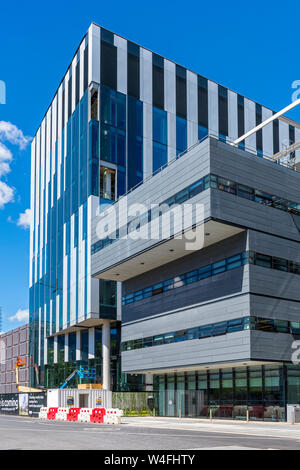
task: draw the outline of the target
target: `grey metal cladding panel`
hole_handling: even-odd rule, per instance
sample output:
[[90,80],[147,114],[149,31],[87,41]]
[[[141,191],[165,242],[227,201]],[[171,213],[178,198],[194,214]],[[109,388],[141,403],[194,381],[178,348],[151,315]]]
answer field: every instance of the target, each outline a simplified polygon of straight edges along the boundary
[[257,231],[249,230],[248,232],[249,248],[250,250],[258,252],[291,260],[300,262],[300,246],[299,242],[285,239],[274,236]]
[[[222,297],[234,295],[249,291],[248,274],[248,266],[234,270],[181,287],[141,301],[124,306],[122,312],[122,319],[123,323],[131,321],[176,309],[181,308]],[[159,282],[163,281],[222,259],[244,251],[246,248],[246,233],[242,233],[199,251],[138,276],[123,283],[123,295],[136,291]]]
[[257,331],[251,331],[251,359],[259,359],[271,361],[291,361],[291,357],[293,352],[292,345],[294,339],[292,335],[279,333],[269,333]]
[[125,323],[175,309],[186,307],[203,302],[247,292],[249,291],[248,275],[247,270],[244,275],[244,268],[237,268],[237,269],[224,273],[169,291],[163,293],[156,296],[133,303],[123,307],[122,320]]
[[216,189],[211,189],[211,216],[224,221],[246,227],[258,230],[275,235],[292,239],[296,241],[300,241],[300,234],[292,218],[291,214],[285,212],[274,208],[265,206],[250,200],[244,199]]
[[197,340],[193,340],[148,348],[129,351],[122,353],[122,372],[144,371],[163,368],[186,367],[222,362],[233,361],[246,360],[250,358],[250,331],[243,331],[222,336]]
[[[207,190],[197,195],[188,201],[189,202],[203,204],[205,207],[205,217],[210,217],[210,191],[208,188]],[[127,207],[130,207],[131,204],[146,204],[147,210],[151,208],[151,204],[156,204],[157,202],[151,199],[152,195],[150,194],[147,201],[142,200],[142,202],[137,196],[134,200],[131,196],[131,198],[127,200]],[[98,238],[96,230],[97,224],[100,219],[98,217],[94,217],[92,221],[92,225],[91,242],[92,244],[98,240]],[[118,209],[122,202],[117,203],[113,206],[116,210],[116,213],[118,213]],[[170,196],[176,194],[178,191],[178,189],[174,189],[174,191],[170,192]],[[160,198],[158,202],[162,202],[167,198]],[[122,210],[122,207],[119,209]],[[186,187],[187,185],[183,186]]]
[[[183,156],[155,175],[134,190],[128,193],[127,197],[128,205],[138,202],[142,204],[152,203],[153,204],[160,203],[177,192],[196,181],[210,172],[209,147],[209,140],[206,140],[197,147],[189,151]],[[118,207],[123,198],[114,205]]]
[[260,295],[250,294],[250,310],[252,315],[260,317],[271,318],[281,320],[296,321],[300,321],[300,307],[299,302],[294,301],[290,300],[286,300],[270,297],[265,297]]
[[300,275],[275,270],[255,265],[251,265],[249,270],[250,292],[254,294],[258,294],[268,296],[272,296],[293,301],[300,301]]
[[289,199],[295,202],[300,202],[300,173],[268,161],[264,159],[235,148],[233,148],[221,142],[211,139],[210,152],[211,168],[211,172],[232,180],[281,197]]
[[[91,257],[91,266],[92,274],[121,262],[126,259],[136,255],[145,250],[149,249],[157,244],[160,241],[151,239],[145,240],[134,240],[130,238],[126,239],[121,239],[116,241],[98,252]],[[204,205],[205,218],[210,215],[210,189],[194,197],[192,202]],[[94,242],[98,240],[95,234]],[[93,230],[96,235],[95,224]]]
[[247,250],[247,235],[245,231],[229,238],[200,250],[187,255],[186,256],[171,262],[128,280],[122,283],[123,295],[139,290],[143,288],[168,279],[177,275],[185,273],[214,262],[244,251]]
[[182,309],[166,312],[160,315],[149,316],[148,318],[143,318],[130,323],[122,323],[122,342],[130,340],[137,339],[178,330],[185,329],[231,319],[250,315],[250,307],[249,294],[242,294],[224,299],[220,299]]
[[[209,173],[210,171],[209,152],[210,140],[206,140],[147,181],[127,195],[127,202],[128,206],[135,203],[146,204],[150,209],[150,204],[157,204],[163,201]],[[111,246],[106,248],[100,252],[92,256],[92,272],[95,272],[106,267],[109,260],[109,266],[137,252],[152,246],[153,242],[141,240],[133,241],[119,240]],[[193,202],[198,202],[205,205],[205,217],[210,216],[210,198],[209,189],[193,198]],[[95,243],[98,239],[96,231],[96,226],[98,221],[97,217],[93,217],[91,227],[91,244]],[[122,202],[122,199],[114,205],[117,209]]]

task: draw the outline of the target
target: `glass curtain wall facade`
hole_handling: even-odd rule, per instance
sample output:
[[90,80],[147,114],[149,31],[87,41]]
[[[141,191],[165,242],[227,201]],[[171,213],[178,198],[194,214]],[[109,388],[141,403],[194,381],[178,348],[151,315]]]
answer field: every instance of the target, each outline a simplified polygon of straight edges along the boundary
[[[30,354],[32,362],[40,367],[40,383],[58,385],[74,364],[94,364],[101,375],[101,359],[99,355],[99,330],[104,320],[110,320],[120,337],[121,316],[117,314],[117,283],[92,279],[90,271],[91,243],[91,219],[96,206],[101,210],[165,165],[169,161],[212,132],[222,140],[237,138],[253,122],[260,122],[270,110],[260,106],[249,107],[252,102],[205,78],[111,32],[92,24],[79,46],[37,131],[32,144],[31,207],[33,215],[30,242]],[[271,144],[266,145],[264,129],[256,142],[257,152],[276,152],[279,146],[279,137],[286,129],[290,141],[298,139],[298,129],[275,120],[272,130]],[[112,383],[119,384],[119,353],[112,354]],[[74,336],[72,328],[79,323],[81,333]],[[34,365],[31,369],[31,382],[35,384]],[[96,322],[91,329],[87,322],[91,319]],[[134,387],[142,383],[133,379]]]

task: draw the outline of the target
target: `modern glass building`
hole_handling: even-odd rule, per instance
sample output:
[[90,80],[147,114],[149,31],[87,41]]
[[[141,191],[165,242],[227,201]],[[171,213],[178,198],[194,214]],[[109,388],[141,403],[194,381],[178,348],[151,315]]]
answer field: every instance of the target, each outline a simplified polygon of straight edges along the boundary
[[[219,362],[209,357],[199,362],[195,359],[185,364],[158,364],[152,357],[143,364],[136,351],[161,356],[177,342],[186,347],[192,341],[200,343],[216,337],[214,327],[223,335],[256,333],[257,325],[269,318],[271,307],[250,311],[250,296],[244,306],[231,309],[229,317],[217,313],[213,319],[200,312],[185,324],[185,314],[170,315],[171,310],[185,311],[192,300],[178,293],[209,281],[217,285],[222,276],[253,269],[260,261],[256,254],[270,255],[289,263],[295,252],[267,253],[264,240],[256,245],[249,242],[250,228],[244,221],[228,217],[225,223],[222,217],[207,213],[218,225],[207,228],[218,231],[208,253],[199,250],[191,263],[186,262],[185,253],[181,252],[183,266],[170,266],[177,258],[156,257],[152,245],[133,247],[122,240],[98,240],[94,224],[108,205],[114,205],[128,190],[135,203],[146,199],[161,203],[175,197],[177,205],[195,197],[205,197],[217,191],[231,198],[235,190],[240,204],[260,202],[257,207],[287,215],[279,206],[295,208],[299,201],[299,173],[267,161],[263,156],[270,157],[300,138],[300,125],[283,116],[239,144],[239,149],[232,148],[229,143],[272,115],[273,111],[169,60],[92,23],[57,90],[32,143],[31,207],[33,214],[30,243],[30,353],[40,370],[40,381],[47,386],[58,386],[69,373],[80,365],[96,367],[98,380],[105,388],[141,390],[145,388],[159,390],[159,413],[171,415],[180,411],[190,416],[197,400],[191,398],[193,405],[180,405],[167,394],[191,391],[200,394],[207,406],[223,399],[233,401],[229,397],[249,390],[254,382],[265,392],[272,381],[283,394],[287,378],[295,370],[260,357],[253,364],[251,356],[238,355],[225,368],[203,372],[203,368]],[[294,185],[290,188],[245,178],[248,174],[260,173],[266,164],[271,166],[274,180]],[[223,173],[211,159],[212,152],[219,155],[221,151],[229,154],[228,161],[234,161]],[[288,318],[283,306],[277,319],[287,322],[286,328],[294,328],[297,314]],[[193,302],[212,306],[212,296],[200,297],[198,286],[193,293]],[[236,236],[235,250],[222,248],[222,242]],[[297,166],[298,156],[296,152],[285,157],[285,163]],[[140,257],[143,250],[153,256],[151,268]],[[294,244],[300,240],[299,230],[291,230],[290,238]],[[210,332],[204,340],[197,338],[204,327]],[[235,290],[228,280],[225,297]],[[248,377],[239,379],[239,368],[246,372]],[[159,316],[168,317],[171,323],[158,321]],[[166,295],[172,299],[172,306],[163,302]],[[251,382],[252,367],[257,376],[257,381]],[[179,275],[183,290],[176,290]],[[268,227],[259,228],[259,233],[268,232]],[[241,176],[234,171],[234,165],[240,168]],[[182,333],[189,326],[196,331]],[[243,159],[244,153],[253,160]],[[295,277],[294,270],[286,274]],[[241,356],[246,366],[240,364]]]

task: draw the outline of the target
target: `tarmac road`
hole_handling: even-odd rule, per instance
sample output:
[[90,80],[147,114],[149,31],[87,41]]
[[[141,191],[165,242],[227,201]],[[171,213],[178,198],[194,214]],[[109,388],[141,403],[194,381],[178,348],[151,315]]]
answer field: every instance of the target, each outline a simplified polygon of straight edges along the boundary
[[300,425],[291,426],[285,423],[254,423],[212,422],[206,421],[170,418],[123,418],[122,425],[106,425],[87,423],[41,421],[35,418],[0,415],[0,450],[28,449],[39,450],[63,449],[76,450],[164,450],[229,449],[286,450],[291,449],[300,450]]

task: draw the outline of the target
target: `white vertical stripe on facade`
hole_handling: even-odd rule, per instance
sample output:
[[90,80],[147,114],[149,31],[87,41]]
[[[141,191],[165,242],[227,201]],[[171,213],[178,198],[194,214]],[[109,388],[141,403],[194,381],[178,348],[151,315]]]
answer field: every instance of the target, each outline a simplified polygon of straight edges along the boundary
[[51,159],[52,157],[51,164],[51,207],[53,207],[54,203],[54,197],[56,198],[56,195],[54,196],[54,175],[56,170],[55,165],[55,156],[56,158],[55,149],[55,145],[56,123],[56,107],[54,101],[51,109],[50,117],[51,121]]
[[95,355],[95,328],[89,328],[88,331],[88,359],[94,359]]
[[61,166],[62,154],[61,150],[62,146],[61,144],[62,136],[61,128],[62,124],[62,88],[60,85],[60,87],[57,94],[58,120],[58,126],[57,145],[57,149],[58,153],[57,160],[57,198],[58,200],[61,196]]
[[66,135],[65,144],[65,153],[66,155],[67,143],[67,130],[68,112],[69,93],[69,70],[68,70],[66,75],[65,82],[65,137]]
[[56,337],[58,336],[54,337],[54,363],[57,363],[58,361],[58,337]]
[[52,335],[56,332],[54,332],[52,327],[53,327],[52,315],[53,313],[53,301],[54,300],[50,299],[50,313],[49,317],[50,325],[49,331],[50,329],[50,335]]
[[57,121],[57,94],[56,94],[53,100],[51,108],[52,114],[52,146],[53,148],[57,139],[57,125],[56,127]]
[[81,333],[80,331],[76,331],[76,360],[79,361],[81,360]]
[[[281,151],[285,149],[289,146],[289,125],[285,122],[279,120],[279,151]],[[289,155],[288,155],[281,157],[281,162],[284,163],[289,163]]]
[[48,357],[47,353],[48,349],[48,341],[47,337],[45,337],[44,344],[44,364],[47,365],[48,363]]
[[[255,127],[256,125],[256,115],[255,102],[246,98],[244,100],[245,123],[245,133],[249,131]],[[256,153],[256,133],[245,139],[245,146],[247,149]]]
[[214,135],[217,136],[219,135],[219,130],[218,107],[218,85],[215,83],[208,80],[208,121],[209,133]]
[[168,112],[167,115],[167,126],[168,146],[168,162],[172,160],[176,157],[176,115],[172,113]]
[[76,285],[76,267],[77,251],[74,247],[75,224],[75,216],[73,213],[70,220],[70,235],[71,233],[70,242],[70,260],[71,264],[70,289],[70,323],[72,324],[76,323],[76,290],[77,286]]
[[121,282],[117,282],[117,320],[121,321],[122,317],[122,284]]
[[140,97],[141,101],[148,103],[152,105],[152,52],[149,51],[143,48],[140,48]]
[[72,103],[71,112],[73,113],[75,109],[76,90],[76,71],[77,57],[77,53],[72,62]]
[[171,113],[176,114],[176,68],[174,63],[164,58],[164,88],[165,106],[165,110]]
[[36,181],[35,172],[35,157],[36,153],[35,149],[36,145],[36,138],[35,136],[31,144],[31,175],[30,198],[30,208],[31,212],[30,225],[30,251],[29,274],[29,287],[32,287],[33,265],[34,254],[33,250],[34,230],[34,213],[35,209],[34,204],[34,194]]
[[117,91],[127,95],[127,40],[124,39],[114,34],[114,44],[117,48]]
[[64,252],[63,261],[63,323],[64,329],[67,325],[67,315],[68,305],[67,301],[68,293],[68,255],[65,255],[66,251],[66,225],[65,223],[63,228],[64,236],[63,234],[64,242],[64,249],[63,254]]
[[56,331],[54,332],[58,332],[59,330],[59,323],[60,307],[60,303],[59,303],[61,292],[60,294],[60,291],[56,293],[55,302],[56,300]]
[[64,347],[65,356],[64,358],[65,362],[68,362],[69,352],[69,335],[67,334],[65,334],[65,349]]
[[228,90],[228,139],[229,141],[233,141],[237,139],[238,137],[238,111],[237,98],[237,94],[233,92],[230,90]]
[[43,307],[39,307],[38,312],[38,319],[39,317],[38,326],[38,359],[37,357],[38,365],[42,364],[41,363],[41,321],[42,311]]
[[87,249],[87,270],[88,276],[87,280],[88,296],[88,312],[94,314],[99,314],[100,310],[100,305],[99,290],[100,288],[98,279],[91,278],[91,240],[92,236],[91,231],[91,220],[100,212],[100,208],[99,197],[91,196],[88,200],[88,226]]
[[77,285],[78,293],[78,317],[79,321],[84,319],[80,317],[84,316],[83,315],[83,306],[82,297],[83,287],[83,283],[82,279],[84,275],[84,268],[82,255],[83,249],[82,237],[83,229],[82,231],[83,215],[83,206],[80,206],[78,210],[78,247],[77,251],[78,261],[78,287]]
[[289,146],[289,126],[287,123],[280,120],[279,121],[279,149],[280,151],[283,150]]
[[84,56],[85,44],[85,40],[83,40],[80,46],[79,53],[80,57],[79,72],[79,98],[80,100],[83,96],[84,92]]
[[40,227],[40,244],[39,248],[40,254],[40,276],[43,276],[44,274],[42,267],[43,267],[43,237],[45,221],[44,206],[44,196],[45,180],[44,176],[45,172],[45,136],[44,127],[41,127],[40,140],[40,166],[41,164],[40,171]]
[[197,83],[198,79],[196,74],[187,70],[187,147],[190,147],[197,142],[198,138],[198,96]]
[[40,130],[38,130],[36,138],[37,145],[36,150],[36,158],[37,180],[36,203],[36,213],[35,234],[36,238],[35,239],[36,253],[35,274],[35,278],[36,282],[39,279],[40,273],[38,270],[37,261],[38,256],[37,255],[39,251],[39,239],[38,235],[39,235],[40,212],[40,157]]
[[[300,141],[300,129],[296,128],[295,129],[295,142],[296,142]],[[300,149],[296,150],[295,155],[296,153],[296,161],[297,163],[300,162]]]
[[151,104],[144,102],[143,105],[143,173],[144,179],[151,175],[153,171],[153,157],[152,159],[153,151],[153,145],[152,141],[153,129],[153,109]]
[[88,198],[87,203],[87,237],[86,241],[87,245],[87,254],[88,254],[86,262],[87,266],[87,290],[86,294],[87,298],[87,310],[86,314],[90,313],[92,310],[91,287],[91,254],[90,256],[91,250],[91,231],[92,209],[92,200],[95,198],[92,196]]
[[[267,156],[272,156],[273,154],[273,123],[270,123],[262,129],[263,150],[263,154]],[[272,116],[273,114],[271,110],[264,107],[262,107],[262,122],[263,122]]]
[[101,49],[100,45],[101,31],[99,27],[93,24],[92,24],[88,31],[88,37],[89,49],[88,53],[89,57],[89,64],[88,68],[89,74],[89,78],[88,83],[92,82],[92,81],[96,83],[100,83],[100,57]]
[[168,147],[168,161],[173,160],[176,156],[176,67],[174,63],[164,58],[164,93],[165,109],[167,112],[167,125]]

